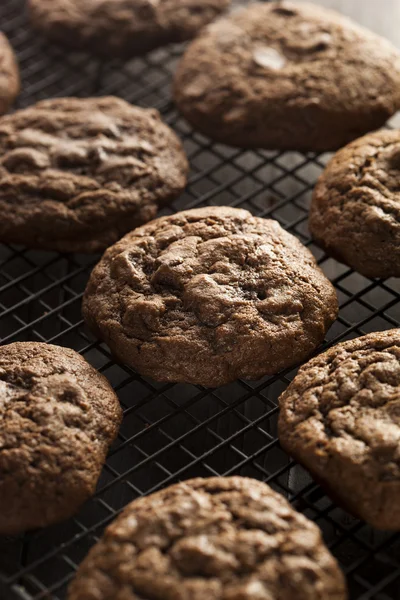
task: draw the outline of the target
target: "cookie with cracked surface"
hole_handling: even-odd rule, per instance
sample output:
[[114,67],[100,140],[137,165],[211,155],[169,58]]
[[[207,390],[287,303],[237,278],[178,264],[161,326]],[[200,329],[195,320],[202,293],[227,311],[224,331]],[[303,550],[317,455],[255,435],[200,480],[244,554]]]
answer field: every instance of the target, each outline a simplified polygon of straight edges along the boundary
[[14,52],[6,36],[0,31],[0,115],[6,113],[16,98],[20,90],[20,81],[19,70]]
[[82,0],[29,0],[32,23],[47,36],[55,42],[64,44],[76,50],[90,51],[104,58],[120,58],[125,59],[144,54],[158,47],[173,43],[177,43],[193,38],[202,27],[211,21],[230,4],[230,0],[93,0],[82,2]]
[[256,3],[208,26],[188,48],[178,68],[175,79],[174,94],[177,106],[193,127],[216,141],[242,147],[318,151],[335,150],[361,135],[382,125],[400,106],[400,52],[390,43],[335,12],[312,4],[285,1],[279,2]]
[[295,237],[283,230],[277,221],[253,217],[248,211],[226,207],[206,207],[163,217],[133,231],[107,251],[93,271],[84,296],[83,313],[87,323],[96,334],[107,343],[116,357],[144,375],[159,381],[185,382],[215,387],[239,378],[255,379],[301,362],[323,341],[325,333],[337,316],[337,300],[335,290],[317,265],[313,256]]
[[157,110],[135,107],[117,97],[83,99],[71,98],[46,100],[0,119],[0,214],[5,215],[0,221],[0,241],[51,250],[88,253],[102,251],[135,227],[154,218],[158,207],[175,199],[185,187],[188,164],[181,144],[174,132],[162,122]]
[[0,347],[0,534],[10,535],[52,524],[72,516],[87,499],[93,494],[110,445],[117,434],[122,415],[118,400],[107,380],[73,350],[42,343],[22,342]]
[[317,357],[301,368],[298,374],[280,399],[279,438],[284,449],[308,469],[336,500],[349,511],[379,529],[400,530],[400,506],[398,500],[400,492],[400,329],[395,329],[383,332],[374,333],[339,344]]
[[316,525],[292,508],[286,500],[267,485],[252,479],[237,477],[226,478],[217,477],[208,479],[193,479],[170,487],[160,492],[132,502],[108,528],[99,543],[94,546],[80,567],[69,589],[68,600],[112,600],[118,597],[125,600],[229,600],[311,600],[345,600],[347,596],[344,578],[335,560],[324,544],[320,531]]
[[400,276],[400,132],[384,130],[363,137],[350,144],[335,155],[321,176],[314,190],[309,221],[310,230],[316,241],[330,254],[365,276],[383,278]]

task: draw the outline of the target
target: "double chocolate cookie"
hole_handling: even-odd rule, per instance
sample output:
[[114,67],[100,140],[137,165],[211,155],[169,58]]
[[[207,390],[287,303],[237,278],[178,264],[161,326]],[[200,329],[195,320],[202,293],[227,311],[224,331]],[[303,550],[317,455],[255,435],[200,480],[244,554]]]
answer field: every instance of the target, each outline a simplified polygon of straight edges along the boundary
[[103,537],[86,557],[69,589],[68,600],[139,600],[282,600],[345,600],[347,596],[344,578],[336,562],[324,544],[318,527],[302,515],[293,510],[288,502],[264,483],[240,477],[195,479],[175,485],[153,495],[134,501],[107,529]]
[[229,5],[231,0],[57,0],[28,0],[33,24],[47,36],[58,43],[66,44],[74,49],[93,52],[105,58],[128,58],[146,53],[155,48],[171,43],[177,43],[194,37],[201,27],[210,22]]
[[0,31],[0,115],[6,113],[14,101],[20,90],[20,81],[19,70],[13,50],[8,40],[4,34]]
[[400,132],[384,130],[360,138],[337,153],[328,165],[315,187],[311,207],[309,224],[311,232],[315,239],[328,253],[366,276],[383,278],[400,276]]
[[0,347],[0,534],[15,534],[30,529],[46,526],[70,517],[94,492],[109,447],[117,434],[122,414],[118,400],[107,380],[73,350],[41,343],[27,342]]
[[107,343],[117,358],[155,380],[194,383],[212,387],[225,384],[237,378],[256,379],[303,361],[322,342],[326,332],[336,317],[338,308],[335,290],[318,267],[313,256],[296,238],[282,229],[278,222],[254,217],[248,211],[225,207],[207,207],[183,212],[156,220],[132,232],[107,251],[92,273],[83,301],[83,314],[88,324],[97,335]]
[[153,219],[159,206],[168,203],[178,196],[185,186],[188,164],[180,142],[170,128],[162,122],[157,111],[135,107],[117,97],[83,99],[73,98],[47,100],[0,119],[0,241],[58,251],[93,252],[102,251],[136,226]]
[[322,483],[332,497],[351,512],[379,529],[400,530],[400,505],[398,500],[400,493],[400,329],[394,329],[385,332],[375,333],[337,345],[302,367],[292,383],[280,398],[279,436],[283,448],[308,469],[315,478]]
[[379,127],[400,107],[400,52],[387,41],[334,12],[312,4],[285,1],[256,3],[208,26],[188,48],[178,68],[175,81],[175,100],[181,112],[194,127],[216,141],[242,147],[323,151],[337,149],[362,134]]

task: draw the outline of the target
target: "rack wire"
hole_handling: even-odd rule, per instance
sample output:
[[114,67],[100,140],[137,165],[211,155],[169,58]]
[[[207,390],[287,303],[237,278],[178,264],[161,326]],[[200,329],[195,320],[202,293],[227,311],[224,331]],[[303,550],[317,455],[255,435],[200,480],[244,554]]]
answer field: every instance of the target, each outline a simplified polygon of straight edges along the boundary
[[[375,531],[338,508],[304,470],[282,451],[277,440],[277,398],[295,375],[295,369],[255,382],[239,381],[215,390],[181,384],[160,384],[137,375],[127,367],[114,362],[106,346],[95,340],[85,328],[81,315],[81,299],[89,274],[98,257],[33,251],[10,245],[0,245],[0,343],[27,340],[44,341],[75,348],[111,381],[125,410],[120,434],[109,455],[95,495],[73,519],[47,529],[11,538],[0,538],[0,600],[62,600],[76,568],[107,525],[129,501],[178,481],[196,476],[241,475],[262,479],[291,500],[292,504],[319,525],[330,548],[347,574],[351,600],[400,600],[400,535]],[[341,306],[339,318],[329,331],[325,346],[366,333],[400,326],[400,281],[393,279],[382,281],[367,279],[324,255],[309,239],[307,216],[312,187],[329,157],[325,155],[240,150],[214,144],[191,130],[177,114],[170,97],[171,76],[183,48],[178,45],[123,64],[112,62],[103,64],[85,55],[71,54],[46,42],[29,27],[23,0],[2,0],[0,4],[0,27],[9,37],[19,57],[23,86],[18,107],[29,105],[43,98],[73,95],[82,96],[114,94],[138,105],[156,107],[183,140],[192,168],[187,190],[166,212],[207,205],[230,205],[249,209],[255,215],[276,219],[309,247],[336,288]]]

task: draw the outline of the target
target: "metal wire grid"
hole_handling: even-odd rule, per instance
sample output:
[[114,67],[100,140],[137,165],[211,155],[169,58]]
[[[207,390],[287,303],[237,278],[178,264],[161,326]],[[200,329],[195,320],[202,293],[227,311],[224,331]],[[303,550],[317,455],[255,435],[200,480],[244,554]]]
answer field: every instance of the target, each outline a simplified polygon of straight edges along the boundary
[[[20,247],[0,245],[0,334],[2,344],[23,340],[44,341],[73,347],[110,379],[125,410],[122,429],[104,468],[95,497],[72,520],[44,530],[12,538],[0,538],[0,599],[63,599],[69,579],[104,528],[129,501],[181,479],[199,476],[240,474],[264,480],[291,500],[295,507],[318,523],[332,552],[337,556],[348,578],[351,599],[400,600],[400,535],[377,532],[338,509],[300,466],[296,465],[280,448],[277,438],[277,398],[295,374],[295,369],[254,383],[241,381],[213,390],[187,385],[158,384],[138,376],[128,368],[114,362],[106,346],[96,341],[83,326],[80,309],[82,295],[96,257],[30,251]],[[328,157],[312,154],[243,151],[213,144],[193,131],[177,115],[170,98],[171,75],[182,48],[161,49],[142,59],[123,64],[100,64],[86,56],[68,54],[46,43],[31,31],[25,15],[23,0],[2,0],[0,7],[0,27],[8,34],[19,56],[23,85],[19,106],[25,106],[45,97],[76,95],[80,96],[114,94],[143,106],[156,106],[183,140],[192,168],[188,190],[168,209],[173,211],[210,204],[225,204],[247,208],[255,215],[275,218],[313,251],[336,287],[341,305],[340,317],[330,330],[325,346],[369,332],[400,326],[400,285],[397,280],[371,281],[329,258],[311,243],[307,228],[307,213],[313,185]]]

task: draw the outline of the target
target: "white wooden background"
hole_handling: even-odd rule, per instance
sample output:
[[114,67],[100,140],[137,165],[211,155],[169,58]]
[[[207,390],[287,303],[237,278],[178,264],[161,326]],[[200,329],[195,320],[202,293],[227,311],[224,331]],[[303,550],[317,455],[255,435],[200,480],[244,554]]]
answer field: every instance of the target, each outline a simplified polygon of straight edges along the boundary
[[336,10],[352,18],[356,21],[363,25],[388,38],[400,48],[400,0],[313,0],[313,2]]

